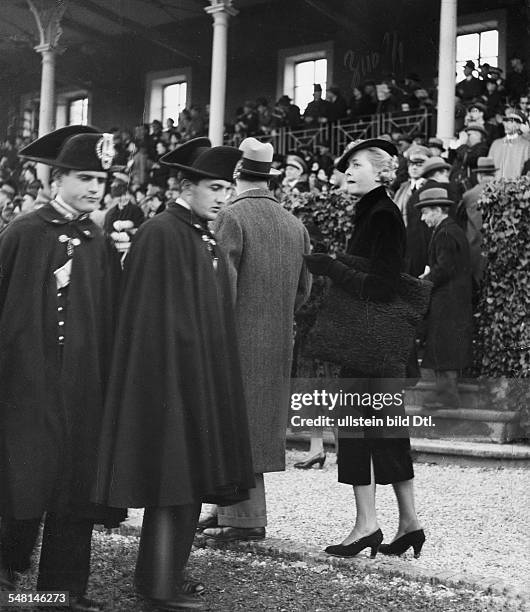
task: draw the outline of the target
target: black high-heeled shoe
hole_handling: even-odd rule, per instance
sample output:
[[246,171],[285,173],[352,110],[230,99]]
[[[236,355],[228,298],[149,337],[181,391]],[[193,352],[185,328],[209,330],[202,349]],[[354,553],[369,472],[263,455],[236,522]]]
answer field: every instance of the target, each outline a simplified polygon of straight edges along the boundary
[[298,469],[310,469],[314,465],[318,463],[321,470],[326,460],[326,452],[322,452],[303,462],[298,462],[294,464],[294,467]]
[[328,546],[325,550],[326,553],[333,556],[342,557],[352,557],[356,555],[364,549],[370,547],[371,549],[371,558],[375,558],[379,548],[383,540],[383,535],[380,529],[371,534],[355,541],[348,545],[336,545]]
[[389,555],[400,555],[406,552],[411,547],[414,549],[414,558],[419,558],[421,553],[422,548],[426,538],[423,529],[419,529],[405,534],[391,543],[389,544],[381,544],[379,550],[382,554]]

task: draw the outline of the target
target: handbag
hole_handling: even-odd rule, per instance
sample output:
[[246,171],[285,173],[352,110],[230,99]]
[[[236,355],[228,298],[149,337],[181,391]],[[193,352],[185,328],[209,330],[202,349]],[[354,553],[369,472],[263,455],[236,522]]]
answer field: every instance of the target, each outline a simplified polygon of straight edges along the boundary
[[[406,369],[416,336],[416,328],[425,315],[429,306],[432,283],[401,273],[396,294],[392,302],[377,302],[356,297],[330,281],[327,292],[323,300],[314,325],[309,332],[304,349],[305,356],[335,363],[361,373],[382,378],[405,378]],[[369,259],[355,256],[341,257],[343,262],[361,272],[369,272]]]

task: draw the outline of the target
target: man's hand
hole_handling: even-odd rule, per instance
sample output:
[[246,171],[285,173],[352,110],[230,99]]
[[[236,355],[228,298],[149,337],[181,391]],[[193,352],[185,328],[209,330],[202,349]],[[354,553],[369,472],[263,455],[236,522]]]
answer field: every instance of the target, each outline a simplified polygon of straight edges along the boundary
[[304,255],[304,259],[307,265],[310,272],[315,275],[327,275],[332,263],[336,260],[327,254],[319,253],[315,253],[317,254]]

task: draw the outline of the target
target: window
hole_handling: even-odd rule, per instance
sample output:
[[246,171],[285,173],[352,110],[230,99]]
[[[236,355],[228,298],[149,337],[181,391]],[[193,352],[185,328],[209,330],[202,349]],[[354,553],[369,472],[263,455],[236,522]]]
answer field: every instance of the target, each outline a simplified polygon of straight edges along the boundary
[[303,113],[308,103],[313,100],[313,84],[321,84],[324,98],[327,85],[333,84],[333,42],[325,42],[319,44],[279,50],[277,98],[284,94],[290,96]]
[[161,121],[165,125],[166,118],[171,118],[177,123],[180,112],[187,106],[191,104],[190,96],[191,92],[191,68],[178,68],[180,69],[152,72],[146,74],[146,117],[147,121],[151,122],[155,119]]
[[163,86],[162,95],[162,105],[161,120],[164,126],[167,118],[173,118],[177,123],[180,112],[186,107],[186,98],[187,82],[178,82],[165,85]]
[[300,62],[296,62],[294,69],[294,96],[293,94],[294,103],[303,110],[312,99],[314,88],[314,84],[320,84],[325,95],[327,76],[327,59],[319,59]]
[[462,15],[458,17],[456,48],[456,66],[457,82],[464,79],[463,68],[467,60],[471,60],[475,63],[476,69],[474,76],[478,75],[479,66],[485,63],[506,70],[506,9],[486,11],[481,13]]
[[88,124],[88,97],[82,97],[84,98],[71,99],[68,103],[68,124],[71,125],[75,124],[86,125]]

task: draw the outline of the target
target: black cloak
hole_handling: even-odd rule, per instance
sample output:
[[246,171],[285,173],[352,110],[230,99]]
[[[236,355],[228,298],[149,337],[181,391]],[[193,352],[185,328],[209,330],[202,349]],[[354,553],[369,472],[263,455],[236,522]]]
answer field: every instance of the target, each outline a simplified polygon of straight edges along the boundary
[[[226,264],[218,247],[209,243],[210,234],[189,209],[173,203],[168,209],[142,225],[135,236],[125,264],[122,300],[104,423],[95,499],[116,507],[174,506],[197,502],[232,503],[248,497],[247,490],[254,486],[246,413]],[[217,270],[213,267],[212,247],[218,257]]]
[[[49,204],[13,221],[0,237],[0,515],[17,519],[36,519],[47,511],[111,522],[108,517],[117,517],[116,511],[95,507],[88,502],[96,465],[96,449],[103,409],[106,378],[110,363],[114,316],[114,291],[118,284],[119,262],[116,253],[99,228],[89,218],[69,222]],[[54,274],[69,258],[65,237],[75,239],[69,288],[60,296]],[[59,337],[64,338],[64,344],[60,346]]]

